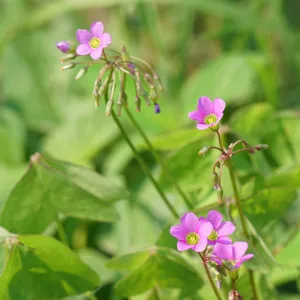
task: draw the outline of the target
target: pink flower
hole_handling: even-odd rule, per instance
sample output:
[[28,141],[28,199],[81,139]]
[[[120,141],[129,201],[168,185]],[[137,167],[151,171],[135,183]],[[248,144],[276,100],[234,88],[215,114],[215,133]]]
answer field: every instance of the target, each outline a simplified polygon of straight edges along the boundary
[[197,128],[200,130],[204,130],[208,128],[217,129],[219,121],[222,119],[224,110],[226,105],[224,101],[223,100],[218,98],[213,101],[211,101],[208,97],[202,96],[198,101],[198,106],[197,110],[189,113],[188,117],[193,120],[198,121]]
[[92,23],[90,31],[86,30],[78,29],[76,33],[76,37],[78,41],[81,44],[77,47],[76,51],[78,55],[90,55],[92,59],[97,60],[101,57],[103,48],[104,48],[111,44],[111,36],[107,33],[103,33],[104,29],[103,23],[101,22],[94,22],[96,23]]
[[208,237],[208,244],[211,245],[215,245],[216,243],[231,244],[232,240],[226,236],[233,234],[232,233],[236,230],[235,225],[231,222],[225,221],[227,222],[222,222],[223,218],[222,214],[215,210],[210,210],[212,211],[209,211],[206,218],[202,217],[199,218],[199,220],[205,220],[211,223],[213,227],[213,231],[211,233]]
[[221,259],[231,261],[229,262],[233,264],[233,269],[236,269],[240,267],[242,263],[251,259],[254,255],[252,254],[245,254],[248,248],[248,243],[246,242],[236,242],[233,244],[227,244],[217,243],[214,248],[214,254],[220,258]]
[[57,48],[61,51],[61,52],[66,53],[70,50],[70,43],[67,41],[63,41],[56,43]]
[[190,212],[183,215],[180,221],[180,225],[170,227],[170,231],[171,235],[178,239],[177,246],[178,251],[183,251],[191,249],[197,252],[202,252],[206,248],[208,241],[207,237],[209,236],[213,228],[213,226],[208,222],[204,220],[199,220],[195,214]]

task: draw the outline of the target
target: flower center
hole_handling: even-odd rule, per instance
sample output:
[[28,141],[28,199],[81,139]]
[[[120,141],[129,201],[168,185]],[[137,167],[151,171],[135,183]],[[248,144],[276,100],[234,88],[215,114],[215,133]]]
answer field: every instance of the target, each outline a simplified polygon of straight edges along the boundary
[[90,46],[94,49],[98,48],[100,45],[100,39],[95,37],[91,39],[89,43]]
[[196,245],[198,243],[199,239],[199,235],[197,233],[193,232],[189,233],[186,237],[186,242],[190,245]]
[[217,116],[214,114],[209,114],[205,117],[204,122],[204,123],[210,125],[210,124],[214,124],[217,120]]
[[213,241],[217,240],[218,239],[218,235],[216,231],[212,230],[212,231],[208,237],[208,240]]

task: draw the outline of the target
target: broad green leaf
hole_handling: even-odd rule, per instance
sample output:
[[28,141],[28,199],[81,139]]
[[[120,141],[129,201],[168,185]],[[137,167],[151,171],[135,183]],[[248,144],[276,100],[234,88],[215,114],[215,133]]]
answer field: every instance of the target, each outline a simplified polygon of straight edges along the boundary
[[96,273],[82,262],[79,257],[63,244],[50,237],[44,236],[29,236],[18,236],[18,242],[12,245],[12,249],[10,250],[7,264],[0,278],[0,298],[9,300],[34,299],[58,299],[65,296],[78,294],[90,290],[96,289],[99,284],[99,278]]
[[23,161],[24,157],[25,132],[25,127],[19,115],[12,110],[7,108],[1,108],[0,113],[0,146],[1,144],[0,153],[0,163],[11,165],[15,165],[19,164]]
[[222,97],[227,102],[235,103],[237,101],[244,102],[252,96],[255,91],[255,85],[253,84],[256,78],[255,72],[250,63],[257,60],[261,60],[261,57],[253,55],[232,55],[228,56],[222,56],[202,66],[191,75],[183,87],[181,97],[184,104],[184,113],[192,110],[196,105],[196,101],[200,95],[206,95],[213,99]]
[[12,232],[21,233],[41,233],[55,219],[58,213],[62,213],[68,216],[96,221],[113,222],[118,219],[116,210],[112,203],[128,197],[127,191],[122,187],[104,178],[98,174],[86,168],[63,162],[36,153],[32,158],[31,166],[21,181],[17,185],[12,192],[5,206],[1,216],[1,224],[6,228]]
[[156,286],[163,288],[172,288],[182,290],[187,294],[193,294],[200,288],[203,283],[195,268],[185,260],[180,254],[173,250],[166,248],[160,247],[151,249],[148,251],[149,255],[148,259],[134,270],[127,276],[119,281],[116,286],[116,292],[120,295],[129,297],[140,294]]

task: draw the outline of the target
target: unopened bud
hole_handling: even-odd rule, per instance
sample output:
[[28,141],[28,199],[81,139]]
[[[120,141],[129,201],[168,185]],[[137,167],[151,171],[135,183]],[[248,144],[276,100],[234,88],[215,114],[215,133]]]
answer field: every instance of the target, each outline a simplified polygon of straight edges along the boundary
[[136,108],[137,112],[140,112],[141,105],[141,101],[139,97],[137,95],[135,99]]
[[123,46],[121,48],[121,57],[122,61],[128,62],[130,61],[130,57],[126,50],[126,48],[127,47]]
[[108,81],[109,78],[107,77],[103,83],[104,84],[101,84],[98,90],[99,97],[103,97],[102,96],[106,90],[107,89]]
[[120,116],[122,115],[122,106],[123,106],[121,101],[117,101],[117,115]]
[[215,172],[213,172],[213,185],[215,190],[218,190],[220,188],[219,183],[219,177],[217,173]]
[[74,68],[76,65],[77,64],[72,62],[70,63],[69,63],[65,65],[61,68],[61,71],[63,71]]
[[81,78],[87,73],[88,69],[88,67],[83,67],[85,68],[80,69],[76,76],[75,75],[75,80],[79,80]]
[[99,107],[99,103],[100,97],[97,91],[94,90],[92,94],[93,99],[95,104],[95,107]]
[[220,290],[222,283],[222,276],[215,267],[211,267],[213,268],[210,268],[210,271],[214,280],[215,280],[217,286]]
[[258,144],[260,145],[256,145],[254,148],[257,150],[264,150],[270,147],[268,146],[270,145],[264,144]]
[[149,107],[151,105],[149,97],[149,95],[144,89],[142,91],[142,95],[146,102]]
[[200,156],[204,156],[209,150],[210,149],[206,146],[205,146],[199,150],[198,155]]
[[111,113],[113,106],[113,100],[111,99],[107,102],[106,107],[106,116],[110,116],[111,114]]
[[160,78],[156,73],[154,76],[154,80],[156,83],[160,91],[163,91],[164,89],[162,82]]
[[218,203],[221,204],[223,203],[223,197],[224,193],[222,188],[220,185],[218,189],[217,188]]
[[155,112],[156,114],[161,112],[160,107],[158,103],[155,103]]
[[63,63],[70,61],[76,58],[76,54],[70,53],[60,58],[60,61]]
[[228,295],[228,300],[243,300],[243,297],[237,292],[239,291],[233,290],[231,290]]
[[158,96],[156,90],[154,86],[151,86],[150,89],[149,97],[152,102],[155,103],[157,102]]

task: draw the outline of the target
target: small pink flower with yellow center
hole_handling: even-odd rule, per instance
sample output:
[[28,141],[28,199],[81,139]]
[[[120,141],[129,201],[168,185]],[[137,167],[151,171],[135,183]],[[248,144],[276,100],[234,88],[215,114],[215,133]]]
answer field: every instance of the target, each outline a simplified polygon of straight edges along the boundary
[[203,220],[199,220],[195,214],[190,212],[183,215],[180,221],[180,225],[172,226],[170,230],[171,235],[178,239],[177,246],[178,251],[183,251],[191,249],[197,252],[201,252],[205,250],[208,242],[208,236],[212,233],[213,227],[210,222]]
[[188,117],[193,120],[198,121],[197,128],[200,130],[204,130],[208,128],[210,128],[213,130],[217,130],[219,125],[218,124],[222,118],[223,116],[223,112],[225,108],[226,104],[225,104],[224,100],[218,98],[213,101],[211,101],[208,97],[204,96],[198,100],[198,105],[197,110],[189,113]]
[[101,57],[103,49],[104,48],[111,44],[111,37],[108,33],[104,33],[104,26],[102,22],[96,22],[91,25],[90,31],[86,30],[78,29],[76,33],[76,38],[80,44],[76,50],[77,54],[82,56],[85,55],[90,55],[92,59],[97,60]]

